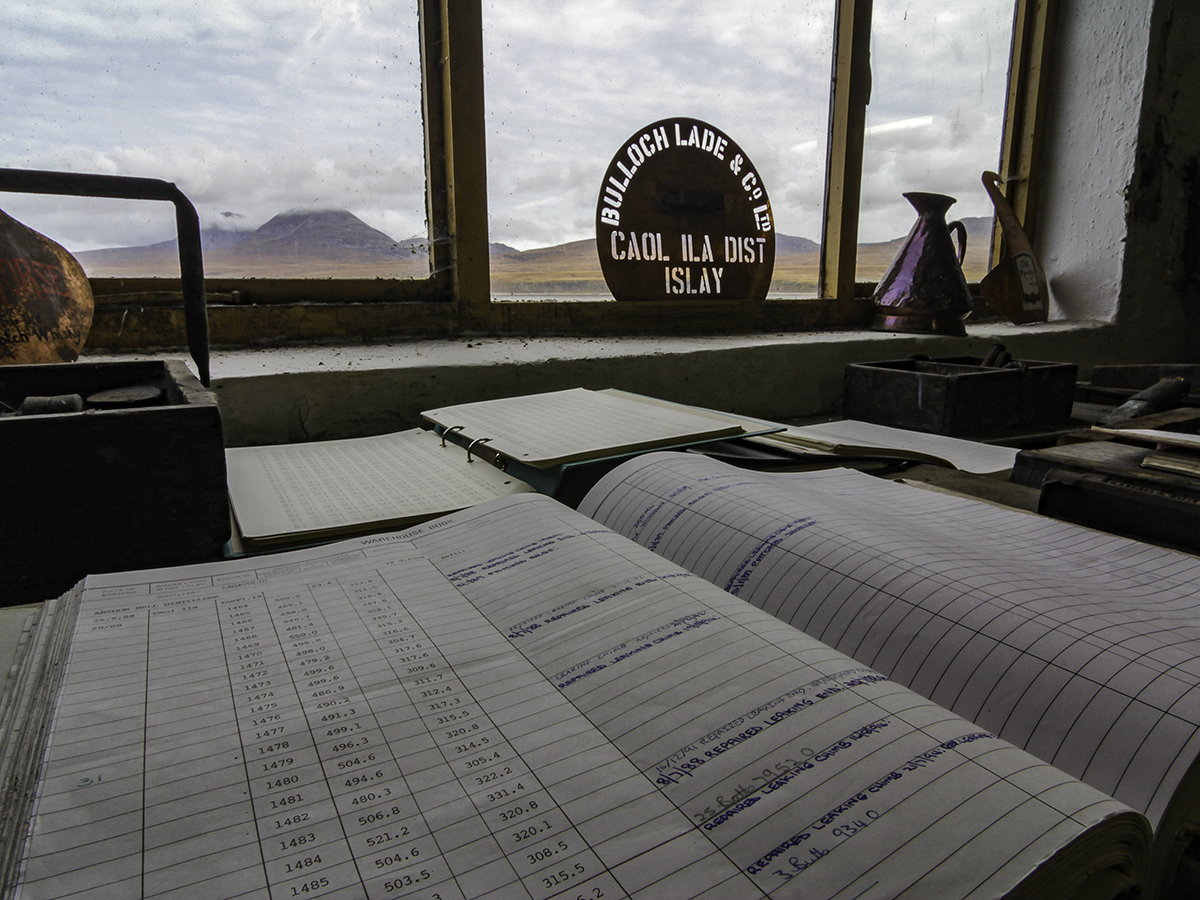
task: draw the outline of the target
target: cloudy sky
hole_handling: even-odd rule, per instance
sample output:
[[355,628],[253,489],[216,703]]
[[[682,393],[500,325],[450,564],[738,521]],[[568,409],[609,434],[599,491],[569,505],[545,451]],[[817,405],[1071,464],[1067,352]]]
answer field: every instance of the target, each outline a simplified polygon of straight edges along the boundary
[[[196,205],[205,226],[252,228],[291,208],[344,207],[399,240],[425,231],[415,4],[406,0],[5,0],[0,7],[0,166],[154,177],[176,182]],[[483,0],[491,237],[522,249],[593,237],[597,195],[605,168],[629,136],[658,119],[687,115],[713,124],[740,145],[757,167],[771,198],[778,232],[819,239],[829,86],[833,2],[693,0]],[[927,189],[957,196],[954,216],[991,214],[978,175],[996,164],[1013,0],[874,0],[873,97],[869,107],[862,240],[885,240],[905,233],[913,220],[902,191]],[[79,201],[0,193],[0,207],[75,251],[150,243],[175,235],[170,204],[129,201]]]

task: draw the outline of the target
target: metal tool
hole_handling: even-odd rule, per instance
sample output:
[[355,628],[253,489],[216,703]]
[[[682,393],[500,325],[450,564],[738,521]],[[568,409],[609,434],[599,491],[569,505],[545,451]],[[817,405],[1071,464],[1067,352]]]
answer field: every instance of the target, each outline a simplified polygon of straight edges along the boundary
[[1033,251],[1032,245],[1006,198],[1000,191],[1001,178],[995,172],[985,171],[981,180],[991,198],[999,219],[1004,238],[1006,252],[1003,258],[980,282],[981,295],[987,305],[1017,324],[1048,321],[1048,291],[1044,272]]

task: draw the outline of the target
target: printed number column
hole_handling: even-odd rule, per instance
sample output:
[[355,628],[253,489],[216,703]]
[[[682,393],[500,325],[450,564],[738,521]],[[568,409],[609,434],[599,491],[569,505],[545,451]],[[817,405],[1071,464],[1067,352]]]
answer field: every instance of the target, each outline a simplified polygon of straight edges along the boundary
[[[336,654],[345,663],[337,667],[323,663],[323,652],[293,665],[293,672],[343,830],[346,847],[368,896],[394,897],[402,887],[427,890],[426,897],[454,898],[453,886],[439,894],[440,887],[452,877],[412,797],[407,782],[408,759],[387,740],[385,723],[411,721],[416,713],[396,684],[379,648],[355,610],[361,605],[370,610],[376,627],[409,631],[413,625],[402,610],[378,610],[377,590],[325,581],[310,583],[316,608],[313,619],[336,624]],[[415,875],[390,877],[390,873],[416,867]]]
[[254,806],[260,859],[274,898],[331,896],[340,890],[355,890],[357,879],[352,867],[338,866],[346,856],[343,836],[293,676],[293,659],[330,655],[319,629],[312,628],[310,595],[303,589],[229,603],[222,608],[222,624],[228,650],[229,680],[244,742],[246,780]]
[[147,649],[146,735],[144,809],[144,897],[214,895],[264,885],[260,857],[253,836],[253,810],[248,797],[242,748],[231,703],[220,614],[213,599],[184,599],[190,586],[182,582],[158,586],[162,593],[150,613]]
[[422,730],[433,742],[423,769],[409,773],[409,782],[426,819],[437,826],[440,847],[458,874],[457,883],[469,898],[518,879],[532,898],[549,898],[569,888],[584,888],[589,879],[605,871],[596,856],[449,662],[448,655],[466,671],[489,659],[479,686],[545,681],[522,660],[514,659],[497,668],[496,651],[509,646],[480,613],[431,566],[422,563],[423,573],[387,573],[387,583],[404,592],[404,608],[420,626],[408,634],[380,637],[396,677],[418,712]]
[[[377,639],[403,641],[414,633],[415,624],[386,589],[371,579],[323,585],[317,594],[324,616],[337,622],[339,647],[353,667],[351,683],[313,683],[313,701],[319,704],[320,728],[314,727],[333,795],[340,811],[346,838],[369,897],[417,896],[443,900],[459,898],[448,863],[441,856],[439,844],[412,796],[408,775],[429,748],[428,740],[413,740],[413,725],[419,726],[416,710],[404,692],[397,688],[395,676]],[[353,707],[366,713],[348,723],[341,718],[348,692],[353,692]]]

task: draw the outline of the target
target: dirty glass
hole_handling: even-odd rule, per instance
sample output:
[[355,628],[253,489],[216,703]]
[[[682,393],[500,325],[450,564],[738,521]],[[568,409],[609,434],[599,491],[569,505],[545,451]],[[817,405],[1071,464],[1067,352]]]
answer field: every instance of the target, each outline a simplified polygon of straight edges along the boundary
[[936,0],[874,0],[871,39],[872,93],[867,105],[856,281],[878,281],[903,242],[917,215],[901,194],[908,192],[932,192],[956,198],[946,218],[964,221],[968,235],[965,273],[971,282],[985,275],[991,235],[993,209],[981,182],[982,171],[998,169],[1009,64],[1014,0],[972,0],[951,4]]
[[732,4],[722,0],[606,0],[483,0],[483,25],[492,288],[494,299],[609,299],[595,246],[597,203],[607,167],[632,133],[659,120],[684,117],[711,124],[740,146],[757,166],[770,200],[777,238],[775,271],[769,296],[815,296],[824,189],[835,5],[833,0]]

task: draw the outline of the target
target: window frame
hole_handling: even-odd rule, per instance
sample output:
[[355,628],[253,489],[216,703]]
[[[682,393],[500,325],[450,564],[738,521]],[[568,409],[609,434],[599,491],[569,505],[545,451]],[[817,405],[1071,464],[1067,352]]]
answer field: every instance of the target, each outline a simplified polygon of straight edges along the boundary
[[[873,282],[855,282],[855,271],[865,116],[871,88],[870,39],[872,0],[837,0],[818,297],[756,300],[671,300],[604,303],[566,299],[518,303],[493,300],[490,286],[482,17],[482,0],[418,0],[431,274],[424,279],[206,279],[211,344],[218,346],[444,337],[461,334],[580,335],[741,333],[865,328],[872,313]],[[1011,182],[1010,200],[1029,232],[1036,214],[1036,178],[1046,98],[1047,71],[1056,0],[1017,0],[999,174]],[[97,303],[89,349],[145,350],[183,345],[183,313],[178,279],[92,278]]]

